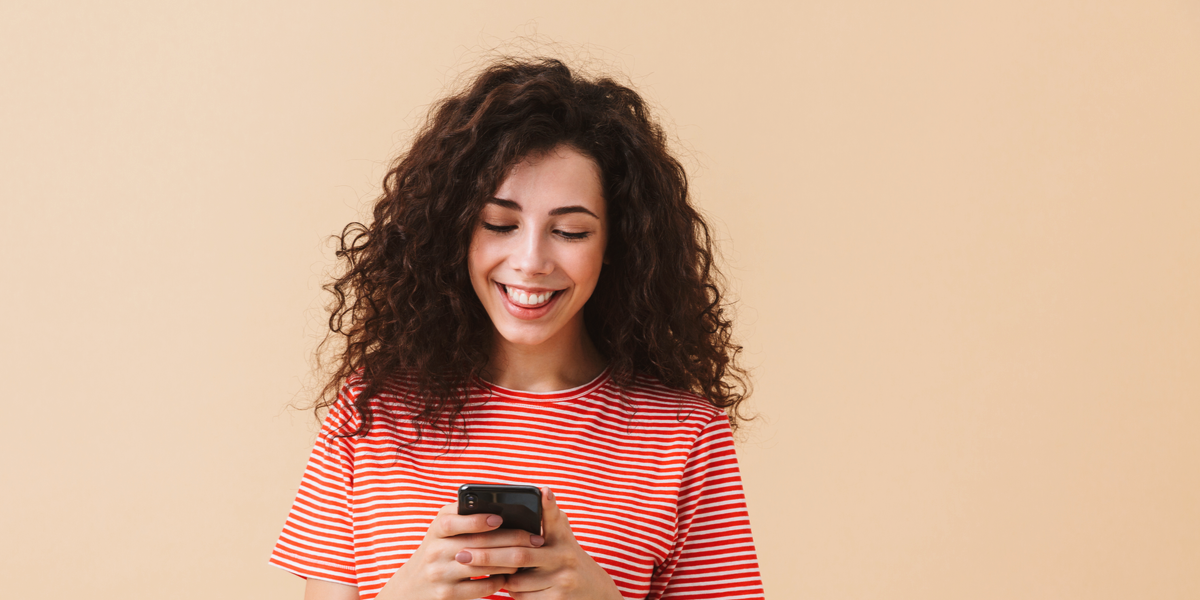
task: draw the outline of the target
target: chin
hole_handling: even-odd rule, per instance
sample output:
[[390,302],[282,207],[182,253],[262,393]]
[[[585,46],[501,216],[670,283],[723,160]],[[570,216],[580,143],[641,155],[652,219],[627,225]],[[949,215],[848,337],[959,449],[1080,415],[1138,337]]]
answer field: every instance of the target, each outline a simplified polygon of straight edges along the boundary
[[548,341],[552,336],[543,332],[516,331],[506,328],[502,329],[498,328],[498,332],[501,337],[508,342],[515,345],[534,347],[542,344]]

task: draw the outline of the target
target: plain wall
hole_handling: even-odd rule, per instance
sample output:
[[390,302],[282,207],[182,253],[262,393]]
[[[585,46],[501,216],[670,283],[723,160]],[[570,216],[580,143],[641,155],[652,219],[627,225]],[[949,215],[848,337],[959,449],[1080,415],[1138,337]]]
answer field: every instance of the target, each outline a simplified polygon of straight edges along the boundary
[[716,225],[756,392],[740,458],[768,597],[825,599],[1200,598],[1200,4],[1167,1],[821,2],[101,2],[26,3],[0,2],[0,317],[3,432],[0,436],[0,594],[7,598],[296,598],[302,580],[266,564],[317,430],[311,415],[286,408],[312,398],[310,355],[324,327],[321,285],[334,260],[326,237],[364,213],[386,168],[426,111],[488,49],[523,37],[560,44],[543,48],[622,72],[658,108],[691,172],[696,201]]

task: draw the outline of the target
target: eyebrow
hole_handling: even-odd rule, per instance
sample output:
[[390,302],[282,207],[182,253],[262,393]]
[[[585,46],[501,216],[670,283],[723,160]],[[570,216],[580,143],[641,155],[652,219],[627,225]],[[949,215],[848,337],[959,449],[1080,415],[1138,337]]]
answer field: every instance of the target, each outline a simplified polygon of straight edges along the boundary
[[[549,213],[550,216],[558,216],[566,214],[582,213],[587,214],[597,219],[600,219],[596,214],[584,207],[579,205],[573,205],[552,209]],[[509,200],[497,198],[492,198],[488,202],[505,208],[517,211],[522,211],[522,207],[516,202]]]

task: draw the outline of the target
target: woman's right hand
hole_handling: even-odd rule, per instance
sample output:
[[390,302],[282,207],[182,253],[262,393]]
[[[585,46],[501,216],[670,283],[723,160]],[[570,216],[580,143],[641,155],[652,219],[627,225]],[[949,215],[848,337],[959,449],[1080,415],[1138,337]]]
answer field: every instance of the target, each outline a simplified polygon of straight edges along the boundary
[[[421,544],[411,557],[391,578],[377,596],[378,600],[470,600],[484,597],[495,593],[505,586],[507,575],[515,572],[517,568],[489,568],[472,566],[462,563],[471,561],[469,556],[458,556],[468,548],[538,547],[545,543],[543,538],[518,529],[498,529],[502,522],[498,515],[481,514],[473,515],[457,515],[457,502],[442,507],[430,526]],[[491,575],[485,579],[470,579]]]

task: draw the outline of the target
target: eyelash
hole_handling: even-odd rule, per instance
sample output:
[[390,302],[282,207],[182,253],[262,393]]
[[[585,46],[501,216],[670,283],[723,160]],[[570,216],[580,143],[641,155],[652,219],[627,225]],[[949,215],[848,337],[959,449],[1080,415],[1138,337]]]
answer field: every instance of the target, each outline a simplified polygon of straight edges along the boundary
[[[568,232],[556,230],[553,232],[565,239],[575,241],[584,239],[592,234],[589,232]],[[516,229],[515,225],[504,226],[483,222],[482,227],[486,230],[498,233],[508,233]]]
[[515,230],[517,226],[505,226],[490,224],[492,223],[483,222],[482,225],[485,230],[501,233],[506,233]]

